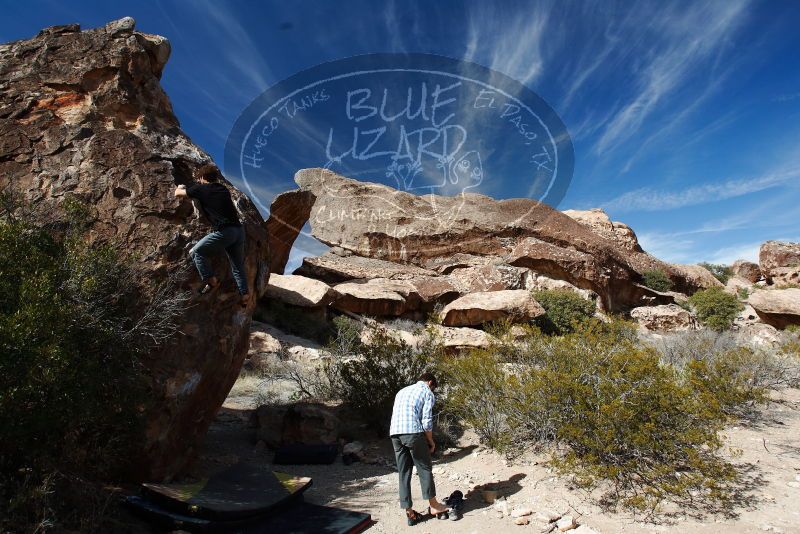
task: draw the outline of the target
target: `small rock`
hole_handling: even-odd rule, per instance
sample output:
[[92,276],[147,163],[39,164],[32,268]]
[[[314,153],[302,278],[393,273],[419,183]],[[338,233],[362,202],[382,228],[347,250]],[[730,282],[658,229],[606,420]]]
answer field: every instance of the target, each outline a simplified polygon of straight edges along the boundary
[[511,511],[511,516],[515,518],[519,518],[532,515],[533,511],[529,508],[516,508]]
[[792,481],[787,483],[788,486],[794,488],[800,488],[800,482],[794,481]]
[[530,521],[527,517],[519,517],[515,519],[514,524],[522,526],[527,525],[531,522]]
[[561,517],[561,515],[557,513],[550,510],[542,510],[537,513],[537,518],[541,520],[546,522],[551,523],[558,521]]
[[350,454],[354,455],[358,457],[362,457],[364,452],[364,444],[358,441],[354,441],[347,444],[343,447],[342,454]]
[[556,525],[559,530],[563,532],[574,529],[578,526],[574,517],[570,515],[564,515],[560,519],[556,521]]
[[494,509],[500,512],[506,516],[510,515],[510,508],[508,502],[503,498],[499,498],[494,504]]

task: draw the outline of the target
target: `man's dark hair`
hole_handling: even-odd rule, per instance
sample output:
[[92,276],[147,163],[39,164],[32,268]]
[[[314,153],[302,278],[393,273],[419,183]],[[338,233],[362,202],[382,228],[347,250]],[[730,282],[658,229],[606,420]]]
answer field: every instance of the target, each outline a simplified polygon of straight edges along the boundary
[[198,172],[199,177],[209,182],[214,183],[221,181],[222,176],[220,172],[217,167],[209,165],[204,167],[200,169],[199,174]]
[[425,382],[431,382],[431,387],[436,388],[438,384],[437,380],[433,374],[429,372],[424,372],[419,376],[419,380]]

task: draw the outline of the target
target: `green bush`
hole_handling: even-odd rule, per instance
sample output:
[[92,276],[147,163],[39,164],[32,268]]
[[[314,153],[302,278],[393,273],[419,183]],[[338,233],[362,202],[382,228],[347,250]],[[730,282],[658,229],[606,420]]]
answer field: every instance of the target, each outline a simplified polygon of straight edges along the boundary
[[750,291],[745,287],[740,287],[737,292],[737,295],[739,299],[743,301],[747,299],[749,297]]
[[441,347],[433,340],[413,348],[399,338],[380,326],[375,325],[368,327],[368,344],[353,337],[352,321],[344,317],[337,321],[337,337],[335,343],[340,343],[340,347],[334,347],[334,356],[325,369],[330,387],[330,397],[343,401],[362,414],[370,425],[381,431],[388,430],[395,395],[402,388],[414,383],[423,372],[431,370],[442,353]]
[[594,315],[596,305],[591,301],[584,299],[574,291],[566,289],[536,291],[533,295],[535,299],[545,310],[546,314],[536,319],[536,323],[545,333],[561,335],[571,332],[581,323]]
[[450,385],[444,408],[446,412],[458,417],[476,432],[483,443],[502,451],[508,450],[511,446],[510,433],[506,422],[507,418],[506,396],[509,389],[506,375],[495,353],[489,350],[474,350],[461,357],[451,360],[443,367],[444,377]]
[[143,424],[139,415],[148,404],[146,376],[142,371],[141,357],[176,331],[175,318],[183,312],[187,296],[173,291],[171,283],[160,286],[148,285],[130,261],[111,245],[89,245],[84,238],[87,208],[77,203],[66,203],[66,219],[53,228],[38,225],[33,215],[22,210],[0,212],[0,401],[0,507],[0,527],[27,530],[26,525],[57,523],[61,512],[75,518],[75,509],[61,505],[65,500],[63,481],[85,476],[92,478],[115,477],[127,468]]
[[656,291],[663,292],[669,291],[673,288],[673,283],[665,272],[661,270],[647,270],[642,273],[643,282],[645,286]]
[[552,462],[561,472],[574,474],[576,483],[587,488],[599,486],[606,489],[602,503],[652,512],[665,500],[698,506],[702,503],[724,504],[730,500],[738,478],[737,471],[717,454],[722,446],[718,433],[728,418],[722,406],[727,402],[750,402],[749,391],[733,382],[727,392],[739,398],[719,401],[714,384],[729,368],[719,365],[709,376],[698,369],[690,373],[661,364],[658,351],[637,342],[634,325],[616,320],[608,324],[592,320],[579,325],[575,332],[561,337],[532,336],[517,362],[503,362],[482,350],[450,361],[445,366],[450,387],[447,407],[458,411],[486,443],[512,455],[531,447],[548,446],[553,453]]
[[723,285],[727,283],[731,276],[733,276],[733,272],[730,266],[723,265],[719,264],[712,264],[705,262],[698,264],[705,268],[715,276]]
[[726,292],[721,287],[713,287],[707,289],[698,291],[689,298],[689,302],[701,323],[714,330],[725,330],[731,327],[738,313],[745,307],[738,301],[737,297]]

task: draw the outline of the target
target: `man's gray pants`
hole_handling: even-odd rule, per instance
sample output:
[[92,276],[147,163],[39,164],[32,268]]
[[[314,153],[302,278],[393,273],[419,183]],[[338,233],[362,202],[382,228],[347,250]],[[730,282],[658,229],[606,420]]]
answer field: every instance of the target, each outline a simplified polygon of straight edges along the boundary
[[421,485],[422,497],[427,500],[436,497],[436,491],[432,473],[432,463],[429,449],[423,433],[414,433],[410,434],[401,434],[390,436],[394,448],[399,476],[399,486],[400,504],[403,509],[412,508],[411,489],[411,481],[413,466],[416,466]]

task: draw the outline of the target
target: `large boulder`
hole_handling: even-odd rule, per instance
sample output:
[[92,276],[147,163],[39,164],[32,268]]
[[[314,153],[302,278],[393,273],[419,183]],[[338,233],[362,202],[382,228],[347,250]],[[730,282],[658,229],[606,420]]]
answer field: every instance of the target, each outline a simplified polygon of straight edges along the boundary
[[525,288],[527,279],[530,273],[529,269],[522,267],[492,263],[486,265],[452,269],[447,276],[455,287],[463,294],[478,292],[495,291]]
[[545,311],[527,290],[504,290],[498,291],[472,293],[459,298],[444,307],[441,312],[442,324],[446,326],[474,326],[493,321],[507,319],[517,322],[527,322],[545,313]]
[[747,302],[756,312],[763,322],[779,329],[784,328],[789,325],[800,325],[800,289],[793,288],[785,289],[767,289],[754,291],[749,297]]
[[626,224],[619,222],[613,222],[603,210],[599,208],[594,208],[590,210],[566,210],[562,212],[568,216],[590,228],[599,235],[604,238],[615,242],[625,249],[641,252],[643,251],[633,230]]
[[632,318],[641,326],[651,331],[676,331],[695,330],[699,328],[699,324],[695,316],[690,312],[675,304],[641,307],[633,309],[630,314]]
[[[626,310],[649,302],[644,297],[659,298],[632,286],[641,282],[644,271],[659,269],[670,275],[677,291],[691,293],[700,288],[681,272],[645,253],[622,247],[617,242],[604,238],[591,228],[544,204],[531,199],[494,200],[484,195],[466,193],[451,197],[433,195],[417,196],[383,185],[349,179],[324,169],[303,169],[294,176],[299,190],[314,198],[308,221],[313,236],[328,246],[349,250],[355,255],[435,269],[435,258],[494,256],[511,265],[529,268],[541,274],[567,281],[578,287],[594,291],[606,310]],[[287,208],[286,197],[278,196],[270,209],[277,213]],[[296,225],[299,229],[307,221],[300,219]],[[348,217],[333,216],[340,213],[349,213]],[[530,250],[533,256],[527,258],[525,250]]]
[[[193,290],[200,283],[186,252],[210,228],[196,216],[191,203],[173,198],[175,185],[193,183],[199,169],[213,164],[210,157],[184,134],[159,81],[171,48],[166,38],[134,31],[134,19],[126,18],[96,29],[81,31],[77,24],[44,29],[36,37],[0,46],[0,188],[9,190],[37,206],[43,217],[58,217],[64,200],[72,196],[93,206],[88,238],[95,242],[111,242],[136,260],[148,280],[156,283],[188,273],[184,287]],[[190,459],[238,375],[249,346],[248,332],[253,303],[241,309],[226,260],[223,256],[212,263],[223,284],[212,296],[196,297],[180,319],[180,333],[144,362],[152,401],[144,414],[147,425],[139,443],[133,475],[158,480],[177,474]],[[247,232],[245,269],[249,285],[259,296],[264,292],[269,271],[267,235],[260,215],[250,200],[227,183]]]
[[778,286],[783,286],[791,284],[800,284],[800,243],[796,243],[773,241],[767,241],[761,245],[759,255],[759,264],[761,272],[764,276],[769,284],[774,284]]
[[377,278],[356,282],[347,282],[336,285],[334,288],[339,296],[332,304],[333,308],[353,313],[371,316],[397,316],[403,314],[407,309],[406,298],[413,288],[408,282]]
[[683,278],[690,281],[691,285],[699,289],[707,289],[713,287],[723,287],[724,285],[707,269],[701,265],[693,264],[671,264],[672,269],[680,273]]
[[733,275],[749,282],[752,284],[758,282],[762,276],[761,270],[758,264],[744,260],[736,260],[731,266],[731,268]]
[[329,286],[323,282],[299,275],[282,275],[274,273],[270,275],[266,295],[291,305],[302,307],[324,307],[335,299],[339,295]]

